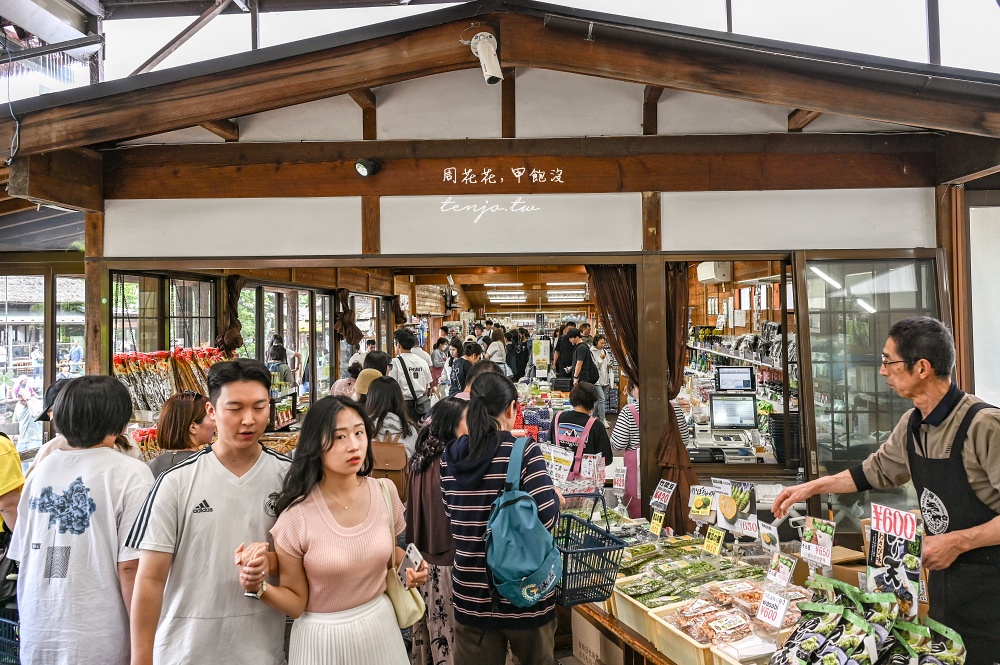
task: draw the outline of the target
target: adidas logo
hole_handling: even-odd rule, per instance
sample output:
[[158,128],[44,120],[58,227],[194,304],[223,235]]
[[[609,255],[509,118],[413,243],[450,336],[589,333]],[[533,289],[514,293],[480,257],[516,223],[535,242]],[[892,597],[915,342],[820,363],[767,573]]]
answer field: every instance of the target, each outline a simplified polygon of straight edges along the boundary
[[193,509],[192,514],[205,513],[213,512],[213,508],[208,504],[207,500],[203,500]]

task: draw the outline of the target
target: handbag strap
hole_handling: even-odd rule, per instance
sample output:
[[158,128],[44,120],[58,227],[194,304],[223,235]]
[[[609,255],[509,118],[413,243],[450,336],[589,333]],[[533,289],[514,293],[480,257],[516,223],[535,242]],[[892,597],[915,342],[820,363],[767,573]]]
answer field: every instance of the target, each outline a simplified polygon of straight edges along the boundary
[[396,357],[400,362],[404,376],[411,392],[411,397],[415,402],[418,397],[416,393],[410,376],[409,375],[407,367],[404,360],[402,358],[402,354]]
[[388,488],[386,479],[380,479],[379,482],[388,513],[390,527],[391,543],[391,553],[392,569],[396,568],[395,554],[396,550],[396,535],[394,525],[394,513]]

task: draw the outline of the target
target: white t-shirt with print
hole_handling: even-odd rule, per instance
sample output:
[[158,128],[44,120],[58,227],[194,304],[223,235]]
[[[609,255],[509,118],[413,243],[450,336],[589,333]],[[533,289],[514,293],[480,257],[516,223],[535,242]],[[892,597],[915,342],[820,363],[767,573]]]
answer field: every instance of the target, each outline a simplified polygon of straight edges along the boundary
[[418,397],[425,395],[426,391],[432,380],[429,364],[419,357],[410,352],[406,352],[392,359],[389,370],[388,376],[396,380],[400,386],[405,400],[413,399],[406,377],[403,373],[400,361],[400,357],[405,364]]
[[85,449],[57,450],[40,462],[23,487],[9,553],[11,559],[21,561],[18,582],[18,607],[20,615],[20,662],[53,665],[128,665],[130,658],[129,622],[118,576],[117,564],[137,559],[139,552],[126,546],[126,537],[154,481],[148,466],[109,447]]
[[160,474],[128,538],[128,544],[139,549],[173,553],[173,560],[165,588],[160,618],[154,641],[154,665],[177,665],[199,663],[218,665],[277,665],[284,662],[283,644],[285,617],[257,599],[245,597],[239,582],[239,571],[233,562],[234,551],[242,543],[271,542],[270,531],[276,521],[274,507],[291,460],[264,447],[254,466],[241,477],[234,476],[219,460],[208,446],[191,457]]

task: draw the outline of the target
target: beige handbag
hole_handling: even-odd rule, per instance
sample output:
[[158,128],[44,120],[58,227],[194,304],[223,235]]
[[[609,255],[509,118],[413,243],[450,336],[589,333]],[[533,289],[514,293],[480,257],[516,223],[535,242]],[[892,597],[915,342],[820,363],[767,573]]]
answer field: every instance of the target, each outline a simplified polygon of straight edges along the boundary
[[392,547],[392,554],[386,574],[386,592],[393,606],[399,628],[406,628],[412,626],[422,618],[426,610],[425,604],[417,588],[406,589],[397,576],[396,570],[397,564],[395,559],[396,547],[396,535],[394,523],[394,513],[389,491],[386,484],[387,480],[379,480],[389,517]]

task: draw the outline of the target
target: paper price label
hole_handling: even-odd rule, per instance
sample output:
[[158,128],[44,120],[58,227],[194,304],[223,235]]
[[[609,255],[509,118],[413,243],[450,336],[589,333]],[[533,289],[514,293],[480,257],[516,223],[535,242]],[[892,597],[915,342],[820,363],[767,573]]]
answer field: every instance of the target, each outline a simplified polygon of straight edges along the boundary
[[772,559],[767,575],[766,581],[781,587],[787,587],[793,572],[796,566],[796,562],[794,558],[784,554],[777,552],[773,554]]
[[758,526],[760,531],[762,544],[765,551],[774,553],[779,552],[780,545],[777,528],[770,523],[762,522],[758,522]]
[[789,600],[780,595],[770,591],[765,591],[759,608],[757,614],[757,618],[766,624],[776,628],[780,628],[782,624],[788,608]]
[[743,618],[735,616],[729,616],[713,621],[708,624],[715,632],[727,632],[744,625],[747,623]]
[[574,461],[574,457],[566,451],[557,446],[550,447],[551,460],[551,475],[554,481],[562,482],[566,481]]
[[731,494],[732,481],[725,479],[716,478],[712,477],[711,480],[713,487],[723,494]]
[[807,542],[802,542],[801,553],[802,558],[810,562],[821,566],[828,567],[832,564],[832,552],[831,548],[826,547]]
[[827,567],[832,564],[832,551],[836,522],[822,520],[809,516],[806,520],[802,533],[802,541],[801,556],[812,563]]
[[615,475],[613,481],[613,490],[620,490],[624,491],[626,480],[627,469],[623,467],[615,468]]
[[909,541],[914,541],[917,533],[917,517],[912,513],[872,503],[872,510],[871,529],[878,531]]
[[666,508],[676,488],[676,483],[665,480],[660,480],[654,492],[649,505],[658,504]]
[[756,515],[751,515],[746,519],[741,519],[737,520],[737,528],[743,535],[752,537],[756,539],[759,535],[758,519]]
[[665,511],[658,510],[653,512],[649,528],[650,533],[657,536],[661,534],[665,517]]
[[703,546],[704,551],[717,556],[721,553],[723,542],[725,537],[725,533],[723,530],[713,526],[708,528]]
[[581,464],[580,477],[586,479],[594,479],[596,476],[596,456],[592,455],[584,455]]

